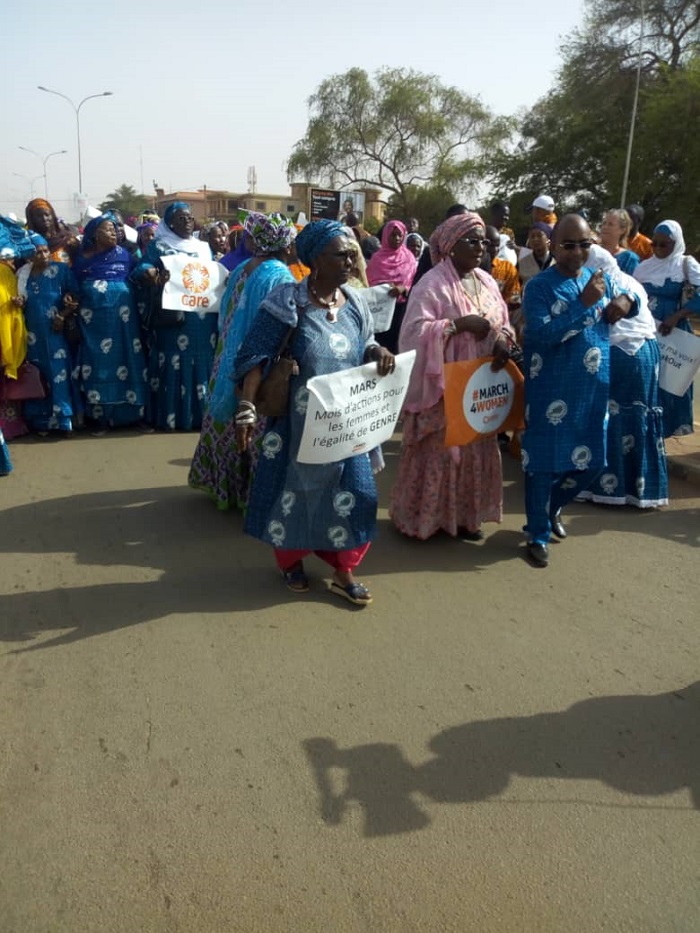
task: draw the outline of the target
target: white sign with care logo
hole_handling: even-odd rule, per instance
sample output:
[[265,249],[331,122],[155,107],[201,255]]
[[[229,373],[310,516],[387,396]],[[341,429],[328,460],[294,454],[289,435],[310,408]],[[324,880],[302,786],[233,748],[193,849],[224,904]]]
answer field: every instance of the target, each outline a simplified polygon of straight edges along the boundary
[[299,462],[316,464],[336,462],[371,450],[389,439],[392,435],[402,407],[416,355],[415,350],[396,355],[396,370],[385,376],[378,376],[376,362],[323,376],[314,377],[307,382],[308,398],[292,399],[292,404],[306,403],[306,414],[303,433],[297,458]]
[[218,313],[220,302],[224,292],[226,279],[228,272],[223,265],[217,262],[205,260],[180,253],[160,257],[164,267],[170,274],[170,278],[163,288],[162,305],[164,309],[205,313],[214,312]]

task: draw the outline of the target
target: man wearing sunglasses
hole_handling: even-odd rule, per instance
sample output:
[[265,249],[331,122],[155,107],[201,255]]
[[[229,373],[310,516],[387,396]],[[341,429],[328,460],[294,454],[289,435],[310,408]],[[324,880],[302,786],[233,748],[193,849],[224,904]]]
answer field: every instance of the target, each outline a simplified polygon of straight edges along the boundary
[[552,233],[555,264],[530,280],[523,299],[526,426],[522,441],[522,460],[525,477],[527,552],[532,563],[542,568],[549,563],[548,544],[552,533],[561,540],[566,537],[560,510],[580,492],[588,487],[605,467],[605,440],[609,385],[609,325],[638,312],[637,297],[614,284],[603,272],[585,268],[592,242],[590,227],[580,215],[566,214]]

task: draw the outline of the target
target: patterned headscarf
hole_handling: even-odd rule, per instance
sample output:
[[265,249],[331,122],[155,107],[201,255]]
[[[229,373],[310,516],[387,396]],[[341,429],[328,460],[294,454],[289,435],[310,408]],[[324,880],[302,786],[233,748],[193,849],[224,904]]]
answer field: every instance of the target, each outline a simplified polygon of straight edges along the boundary
[[298,257],[304,265],[312,267],[315,261],[331,241],[337,237],[346,236],[344,225],[337,221],[325,219],[308,223],[299,234],[296,241],[296,248]]
[[275,253],[289,246],[296,236],[296,230],[293,222],[278,213],[265,214],[254,212],[250,212],[245,219],[244,230],[254,243],[254,252],[260,255]]
[[169,205],[164,214],[164,220],[168,227],[170,227],[170,222],[174,214],[175,213],[180,210],[190,212],[190,207],[189,203],[182,201],[177,201]]
[[429,244],[431,260],[434,266],[447,258],[455,245],[459,240],[473,232],[478,227],[485,228],[485,224],[480,215],[474,212],[466,212],[449,218],[437,227],[430,238]]
[[35,249],[41,246],[45,246],[48,247],[48,240],[41,235],[35,232],[30,232],[29,237]]

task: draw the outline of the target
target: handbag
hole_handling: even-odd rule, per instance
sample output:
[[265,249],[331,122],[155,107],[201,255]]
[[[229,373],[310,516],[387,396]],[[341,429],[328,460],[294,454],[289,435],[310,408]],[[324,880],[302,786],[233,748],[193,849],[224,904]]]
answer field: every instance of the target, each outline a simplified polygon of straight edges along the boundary
[[10,379],[5,375],[0,382],[0,400],[7,401],[20,401],[46,398],[47,394],[39,369],[33,364],[25,360],[19,367],[17,371],[17,379]]
[[298,324],[298,319],[297,324],[290,326],[285,335],[277,353],[273,359],[266,375],[260,384],[256,396],[255,403],[258,413],[264,417],[273,418],[284,416],[288,414],[290,383],[291,376],[299,374],[298,364],[290,354],[289,345]]
[[697,290],[696,286],[689,281],[688,264],[689,256],[684,256],[683,271],[684,280],[679,305],[679,309],[683,309],[695,296]]

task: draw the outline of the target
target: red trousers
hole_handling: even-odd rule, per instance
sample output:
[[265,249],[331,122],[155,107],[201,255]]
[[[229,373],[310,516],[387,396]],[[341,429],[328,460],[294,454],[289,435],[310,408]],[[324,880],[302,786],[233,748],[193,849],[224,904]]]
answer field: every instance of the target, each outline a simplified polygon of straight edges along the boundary
[[335,570],[342,572],[350,572],[356,569],[362,561],[370,546],[370,542],[352,549],[336,551],[327,550],[295,549],[288,549],[274,548],[275,560],[280,570],[287,571],[310,553],[314,553],[328,564]]

